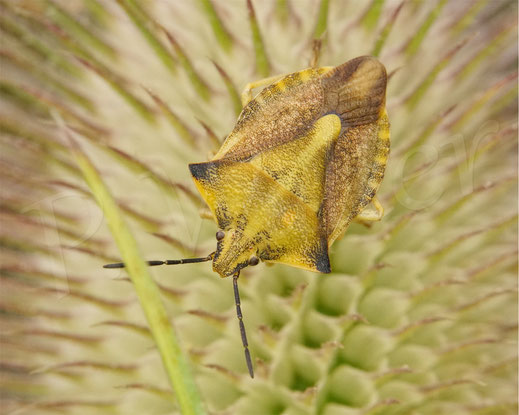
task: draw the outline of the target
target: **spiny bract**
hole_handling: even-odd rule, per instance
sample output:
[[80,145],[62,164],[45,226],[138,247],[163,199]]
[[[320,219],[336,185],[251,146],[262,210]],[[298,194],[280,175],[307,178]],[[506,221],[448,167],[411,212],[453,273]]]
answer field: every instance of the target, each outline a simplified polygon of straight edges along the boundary
[[206,263],[152,269],[168,314],[192,367],[202,405],[209,414],[283,415],[418,414],[511,414],[517,412],[517,19],[516,2],[503,0],[371,1],[199,1],[1,0],[0,4],[1,60],[2,299],[1,303],[2,411],[20,414],[176,414],[181,412],[133,288],[125,274],[100,269],[102,264],[119,260],[119,254],[74,157],[73,141],[93,163],[116,199],[147,260],[205,255],[214,249],[214,223],[200,219],[198,210],[204,206],[191,183],[187,164],[211,158],[233,126],[241,108],[239,91],[249,82],[272,75],[294,72],[309,66],[335,66],[357,56],[376,55],[388,70],[387,110],[392,123],[392,150],[379,196],[387,212],[384,220],[368,229],[354,224],[330,252],[333,274],[321,275],[280,265],[247,269],[241,278],[242,305],[258,376],[248,379],[234,315],[231,281],[218,278]]

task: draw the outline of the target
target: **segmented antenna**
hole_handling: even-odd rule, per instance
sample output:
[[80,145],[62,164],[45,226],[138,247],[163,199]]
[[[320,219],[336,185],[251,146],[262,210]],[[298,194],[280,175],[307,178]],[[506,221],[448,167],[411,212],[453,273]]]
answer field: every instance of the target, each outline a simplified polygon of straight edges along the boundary
[[[212,253],[206,257],[194,258],[190,258],[175,260],[156,260],[146,261],[147,265],[151,266],[168,265],[175,265],[182,264],[195,263],[206,262],[212,260],[214,253]],[[124,268],[125,264],[121,262],[119,263],[115,263],[103,265],[103,268]]]
[[245,356],[246,362],[250,376],[254,378],[253,366],[249,350],[245,327],[243,322],[243,318],[241,310],[241,305],[239,292],[238,285],[238,280],[240,273],[238,270],[233,276],[233,283],[235,300],[236,310],[237,315],[239,323],[240,330],[242,342],[244,349]]

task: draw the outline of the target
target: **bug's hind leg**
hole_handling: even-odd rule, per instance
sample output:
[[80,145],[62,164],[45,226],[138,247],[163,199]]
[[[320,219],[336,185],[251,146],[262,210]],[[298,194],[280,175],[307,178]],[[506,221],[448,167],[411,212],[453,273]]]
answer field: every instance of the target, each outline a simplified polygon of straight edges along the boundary
[[255,88],[267,86],[286,76],[287,75],[278,75],[262,79],[246,84],[246,85],[241,95],[242,107],[249,103],[252,99],[252,92]]
[[384,214],[384,209],[383,207],[376,197],[374,197],[371,202],[373,207],[369,206],[362,211],[354,220],[356,222],[368,227],[372,226],[372,222],[380,221]]

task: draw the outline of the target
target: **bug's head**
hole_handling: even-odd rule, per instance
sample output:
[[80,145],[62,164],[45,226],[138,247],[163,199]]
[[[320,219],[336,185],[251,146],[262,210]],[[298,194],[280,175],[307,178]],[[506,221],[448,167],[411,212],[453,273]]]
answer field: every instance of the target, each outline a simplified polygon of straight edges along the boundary
[[225,231],[219,230],[216,234],[217,248],[213,258],[213,270],[223,277],[229,276],[234,274],[238,271],[248,266],[253,266],[259,264],[259,258],[255,255],[256,245],[245,241],[243,234],[235,230],[230,229]]

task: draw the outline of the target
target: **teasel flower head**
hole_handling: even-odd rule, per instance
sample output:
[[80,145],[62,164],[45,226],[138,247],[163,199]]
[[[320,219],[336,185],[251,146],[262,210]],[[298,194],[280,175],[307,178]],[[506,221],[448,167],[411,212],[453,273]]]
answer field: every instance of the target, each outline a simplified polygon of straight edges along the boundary
[[[6,414],[272,414],[295,415],[433,414],[511,414],[517,412],[517,4],[506,0],[447,1],[238,0],[156,1],[51,0],[1,1],[0,5],[1,55],[1,227],[1,407]],[[383,220],[368,228],[354,223],[331,250],[332,274],[320,275],[281,265],[254,267],[243,271],[240,281],[242,308],[257,376],[248,376],[236,321],[231,279],[219,279],[207,263],[145,269],[142,260],[203,256],[214,250],[216,225],[199,217],[204,205],[192,183],[186,164],[208,160],[231,130],[241,109],[240,91],[248,82],[313,66],[337,65],[360,55],[376,55],[388,70],[387,108],[391,124],[391,153],[379,197],[386,210]],[[127,270],[106,270],[102,264],[135,258]]]

